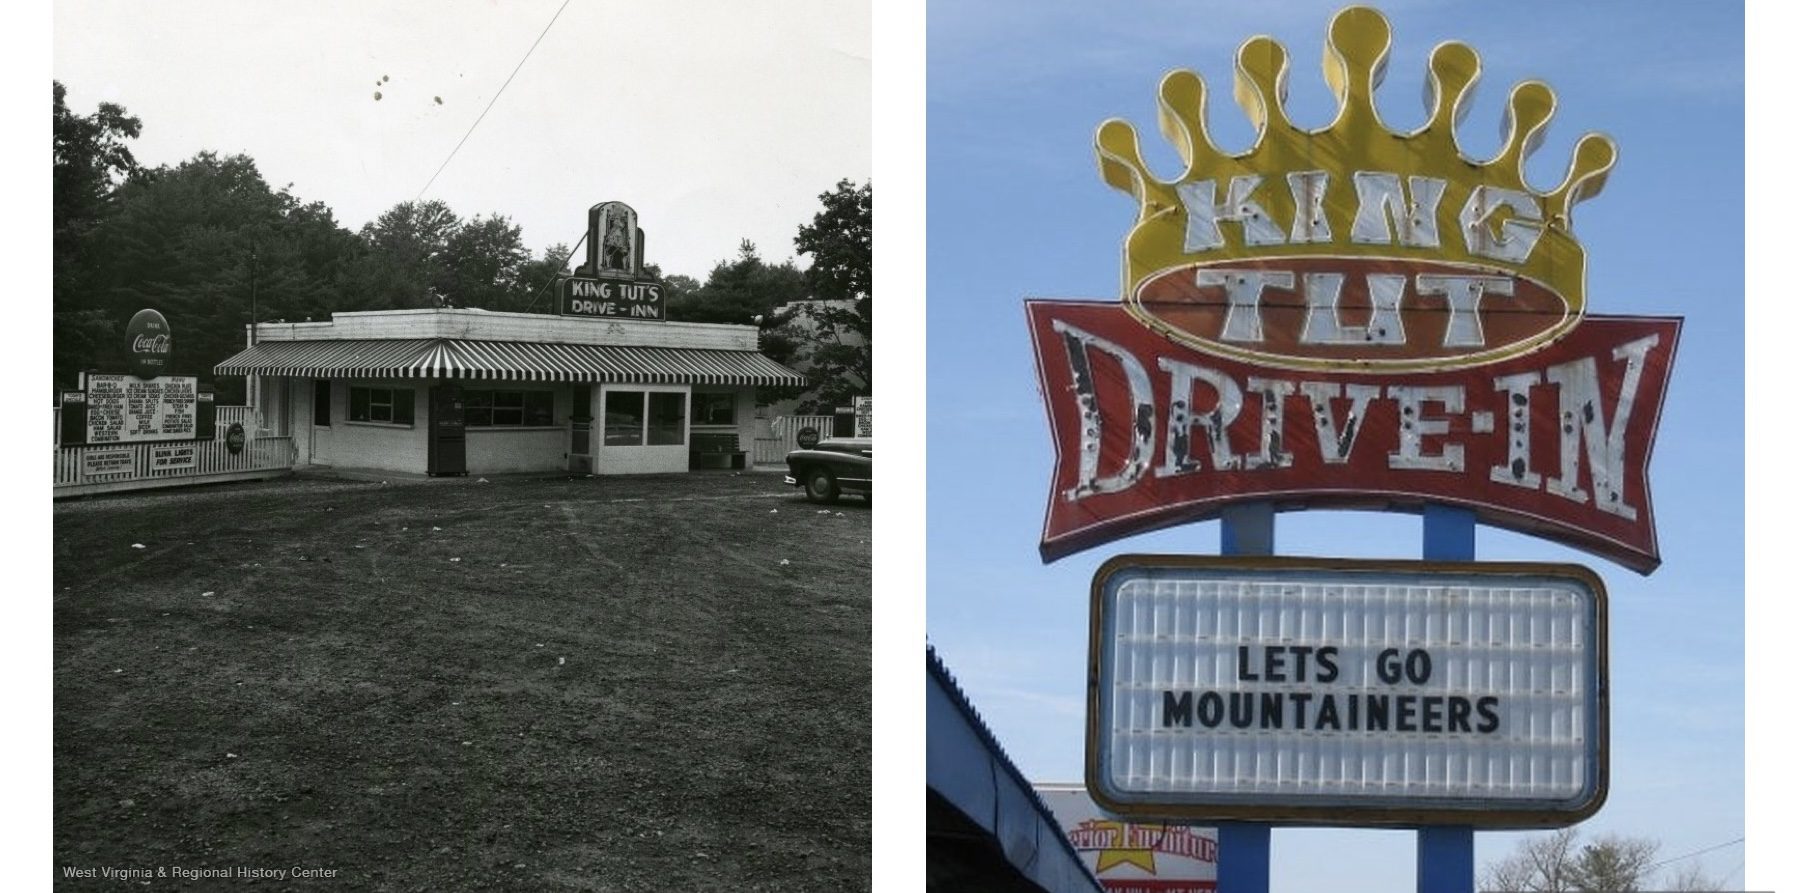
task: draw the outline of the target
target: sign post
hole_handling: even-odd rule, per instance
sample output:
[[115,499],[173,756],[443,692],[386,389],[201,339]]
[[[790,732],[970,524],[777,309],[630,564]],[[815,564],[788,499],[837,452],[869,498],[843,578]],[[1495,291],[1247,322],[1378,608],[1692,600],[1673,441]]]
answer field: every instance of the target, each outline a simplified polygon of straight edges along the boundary
[[[1218,882],[1221,890],[1249,893],[1268,893],[1271,873],[1271,826],[1263,823],[1230,821],[1218,823]],[[1219,554],[1226,556],[1273,555],[1275,510],[1271,502],[1260,502],[1233,506],[1221,514]]]
[[[1475,893],[1475,865],[1473,829],[1470,825],[1425,826],[1418,830],[1416,884],[1417,893]],[[1453,506],[1426,505],[1423,518],[1423,558],[1427,561],[1473,561],[1475,557],[1476,526],[1474,512]]]

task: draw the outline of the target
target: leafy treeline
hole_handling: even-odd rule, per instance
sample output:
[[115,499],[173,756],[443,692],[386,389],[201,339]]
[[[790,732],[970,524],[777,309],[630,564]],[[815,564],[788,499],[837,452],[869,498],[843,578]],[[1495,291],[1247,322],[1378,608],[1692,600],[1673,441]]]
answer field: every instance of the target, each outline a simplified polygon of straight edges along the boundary
[[[332,312],[446,306],[554,314],[556,295],[546,286],[567,268],[568,246],[556,243],[535,256],[523,245],[521,229],[500,213],[463,218],[441,201],[401,202],[355,232],[339,224],[328,206],[270,186],[249,156],[202,152],[176,166],[141,167],[129,149],[144,125],[118,105],[102,102],[94,113],[79,116],[67,107],[64,85],[54,83],[54,260],[55,386],[73,387],[80,369],[124,369],[123,326],[136,311],[151,306],[170,318],[176,332],[177,371],[210,380],[212,367],[241,348],[249,321],[326,319]],[[804,364],[816,358],[812,404],[831,405],[868,388],[867,363],[843,363],[836,321],[861,334],[865,358],[870,295],[868,283],[871,188],[843,182],[822,197],[825,208],[796,238],[797,249],[815,259],[804,273],[790,263],[767,264],[745,240],[737,258],[717,264],[704,284],[679,274],[665,277],[670,320],[764,324],[766,350],[777,359]],[[797,325],[774,308],[809,297],[856,300],[855,309],[822,327]],[[222,402],[242,400],[242,379],[227,376],[215,381]]]

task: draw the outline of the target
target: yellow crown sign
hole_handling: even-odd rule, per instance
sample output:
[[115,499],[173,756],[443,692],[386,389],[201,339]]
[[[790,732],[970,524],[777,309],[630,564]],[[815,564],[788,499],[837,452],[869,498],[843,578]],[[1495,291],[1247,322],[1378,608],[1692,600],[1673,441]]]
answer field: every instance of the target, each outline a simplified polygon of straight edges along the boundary
[[1585,254],[1570,230],[1572,206],[1598,193],[1617,157],[1609,137],[1589,133],[1578,142],[1563,182],[1546,193],[1531,188],[1524,178],[1524,161],[1539,144],[1555,106],[1555,94],[1542,82],[1525,81],[1509,93],[1503,149],[1489,161],[1472,160],[1462,152],[1454,133],[1479,74],[1479,56],[1464,43],[1443,43],[1430,54],[1425,125],[1411,133],[1395,133],[1383,124],[1373,102],[1391,44],[1391,26],[1374,8],[1352,7],[1337,13],[1329,27],[1322,69],[1340,107],[1333,122],[1318,131],[1295,127],[1285,111],[1288,53],[1264,35],[1246,40],[1236,56],[1235,97],[1258,131],[1253,147],[1235,156],[1217,149],[1205,131],[1205,82],[1188,69],[1168,73],[1160,85],[1160,130],[1179,152],[1186,170],[1172,182],[1150,176],[1133,126],[1115,118],[1100,125],[1095,145],[1104,181],[1138,199],[1141,212],[1125,243],[1122,286],[1125,305],[1141,322],[1179,342],[1234,358],[1286,368],[1427,371],[1485,364],[1543,347],[1573,328],[1584,312]]

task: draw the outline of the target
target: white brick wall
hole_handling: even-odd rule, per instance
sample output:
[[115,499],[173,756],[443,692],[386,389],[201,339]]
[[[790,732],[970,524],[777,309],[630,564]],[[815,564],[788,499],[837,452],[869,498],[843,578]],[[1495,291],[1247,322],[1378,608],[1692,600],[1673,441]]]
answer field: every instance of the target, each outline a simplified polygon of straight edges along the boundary
[[[377,469],[424,473],[428,466],[429,388],[422,383],[405,380],[358,380],[334,383],[332,407],[333,425],[329,464],[336,467]],[[347,421],[350,386],[386,387],[413,392],[415,422],[410,426]],[[312,407],[309,399],[295,402],[307,420],[311,417]]]
[[470,474],[487,473],[561,471],[567,468],[568,431],[566,425],[552,429],[467,429],[467,463]]

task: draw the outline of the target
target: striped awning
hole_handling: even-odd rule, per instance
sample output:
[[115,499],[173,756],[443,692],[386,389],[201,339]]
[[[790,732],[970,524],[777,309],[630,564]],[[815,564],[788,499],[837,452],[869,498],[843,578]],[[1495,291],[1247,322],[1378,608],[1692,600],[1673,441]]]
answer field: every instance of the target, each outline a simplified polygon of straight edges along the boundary
[[437,339],[389,340],[262,341],[215,366],[216,374],[251,374],[322,378],[405,378],[663,384],[748,385],[805,385],[805,377],[755,351]]

